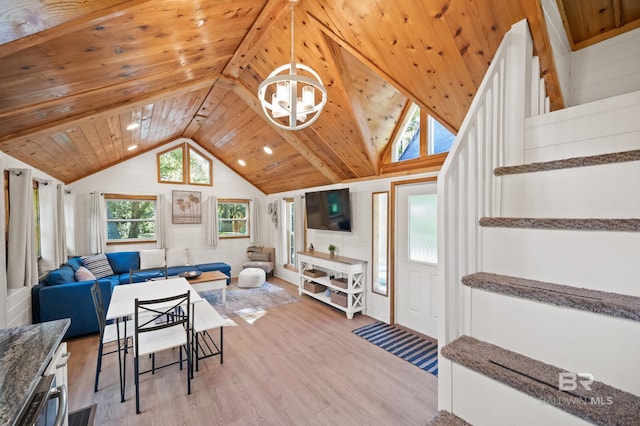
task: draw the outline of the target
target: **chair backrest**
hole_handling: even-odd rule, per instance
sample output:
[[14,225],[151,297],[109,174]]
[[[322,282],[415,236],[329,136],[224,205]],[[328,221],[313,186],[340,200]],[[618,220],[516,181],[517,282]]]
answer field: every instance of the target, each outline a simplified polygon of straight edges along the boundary
[[156,279],[168,279],[168,269],[165,265],[164,267],[141,269],[129,269],[129,282],[130,284],[135,282],[155,280]]
[[102,296],[99,285],[97,279],[90,289],[94,305],[95,310],[99,325],[101,339],[103,335],[106,325],[106,319],[104,306]]
[[177,326],[183,326],[187,332],[191,323],[190,291],[186,293],[159,299],[142,300],[135,298],[135,310],[134,319],[136,339],[137,344],[139,334]]

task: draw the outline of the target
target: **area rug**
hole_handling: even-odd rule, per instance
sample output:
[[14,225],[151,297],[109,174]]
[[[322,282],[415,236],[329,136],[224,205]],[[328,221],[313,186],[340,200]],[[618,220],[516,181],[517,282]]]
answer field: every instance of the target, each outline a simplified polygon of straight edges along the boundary
[[399,357],[436,376],[438,375],[438,349],[436,343],[402,328],[394,326],[381,322],[375,322],[352,331],[357,335]]
[[97,404],[92,405],[75,411],[70,413],[68,417],[68,426],[93,426],[94,422],[95,415]]
[[256,319],[260,317],[262,312],[275,307],[300,301],[297,297],[292,296],[283,289],[265,281],[260,287],[254,288],[237,288],[237,282],[227,287],[226,302],[222,303],[221,291],[217,290],[204,291],[198,293],[204,298],[225,318],[237,316],[241,316],[246,319]]

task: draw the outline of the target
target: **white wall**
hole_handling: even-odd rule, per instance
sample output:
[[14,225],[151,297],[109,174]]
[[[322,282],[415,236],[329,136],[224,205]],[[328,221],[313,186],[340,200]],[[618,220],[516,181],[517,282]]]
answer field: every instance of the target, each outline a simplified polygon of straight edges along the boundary
[[577,105],[633,91],[640,90],[640,45],[640,29],[636,29],[572,53],[572,70],[571,105]]
[[[21,289],[7,291],[6,275],[2,274],[2,282],[0,282],[0,306],[5,307],[0,312],[0,328],[9,327],[15,327],[31,323],[31,288],[26,287]],[[3,170],[15,168],[26,169],[31,169],[33,178],[52,182],[51,185],[57,185],[61,182],[42,172],[12,157],[0,152],[0,165]],[[5,235],[3,231],[1,239],[3,246],[5,245]]]
[[[157,183],[157,167],[156,154],[185,141],[192,144],[202,152],[207,152],[188,139],[179,139],[73,183],[68,187],[76,192],[78,228],[78,255],[90,253],[89,222],[91,201],[90,192],[97,191],[108,193],[143,195],[153,195],[164,194],[170,204],[173,190],[201,191],[203,201],[212,196],[220,198],[253,198],[256,202],[260,216],[259,230],[266,230],[268,220],[265,194],[260,191],[218,160],[213,157],[213,186],[163,184]],[[247,261],[246,248],[251,245],[248,238],[221,239],[216,248],[206,245],[205,224],[170,224],[167,234],[167,247],[189,248],[191,264],[214,262],[226,262],[232,267],[231,276],[238,276],[242,263]],[[155,243],[149,244],[108,245],[107,252],[155,248]],[[260,231],[259,243],[265,245],[267,240],[264,231]]]
[[[390,191],[391,182],[400,182],[406,178],[387,178],[339,185],[333,185],[270,195],[268,201],[302,195],[306,192],[348,187],[350,191],[351,198],[352,232],[324,231],[311,229],[307,231],[307,245],[313,243],[315,250],[321,252],[328,252],[328,245],[333,244],[337,247],[336,254],[342,256],[365,260],[367,264],[366,305],[366,315],[385,322],[390,321],[390,298],[372,292],[371,278],[372,236],[372,192]],[[280,267],[276,267],[276,275],[297,285],[299,281],[297,273]],[[270,245],[275,246],[276,236],[275,227],[269,222],[267,237],[272,241]],[[412,175],[411,180],[435,175],[435,173]]]

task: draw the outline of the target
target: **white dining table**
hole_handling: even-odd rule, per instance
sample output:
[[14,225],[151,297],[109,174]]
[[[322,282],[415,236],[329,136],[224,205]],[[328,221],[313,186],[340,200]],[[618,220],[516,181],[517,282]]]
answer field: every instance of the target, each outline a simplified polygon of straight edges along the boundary
[[106,320],[115,320],[118,332],[118,351],[120,378],[120,384],[121,402],[125,402],[125,383],[126,365],[123,360],[122,356],[123,350],[121,340],[124,336],[120,336],[120,327],[119,322],[124,320],[124,334],[126,337],[127,319],[135,314],[135,299],[143,300],[158,299],[183,294],[189,291],[190,295],[190,304],[198,303],[204,300],[187,280],[181,277],[173,277],[173,278],[154,280],[140,283],[124,284],[119,285],[114,288],[106,315]]

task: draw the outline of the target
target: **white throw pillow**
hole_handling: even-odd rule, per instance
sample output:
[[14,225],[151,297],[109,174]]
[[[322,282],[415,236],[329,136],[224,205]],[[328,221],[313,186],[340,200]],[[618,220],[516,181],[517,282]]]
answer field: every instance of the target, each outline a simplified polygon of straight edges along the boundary
[[140,250],[139,254],[140,256],[140,269],[157,268],[165,266],[165,249],[151,249],[147,250]]
[[189,265],[189,257],[187,248],[168,248],[166,251],[166,259],[168,267],[183,266]]

